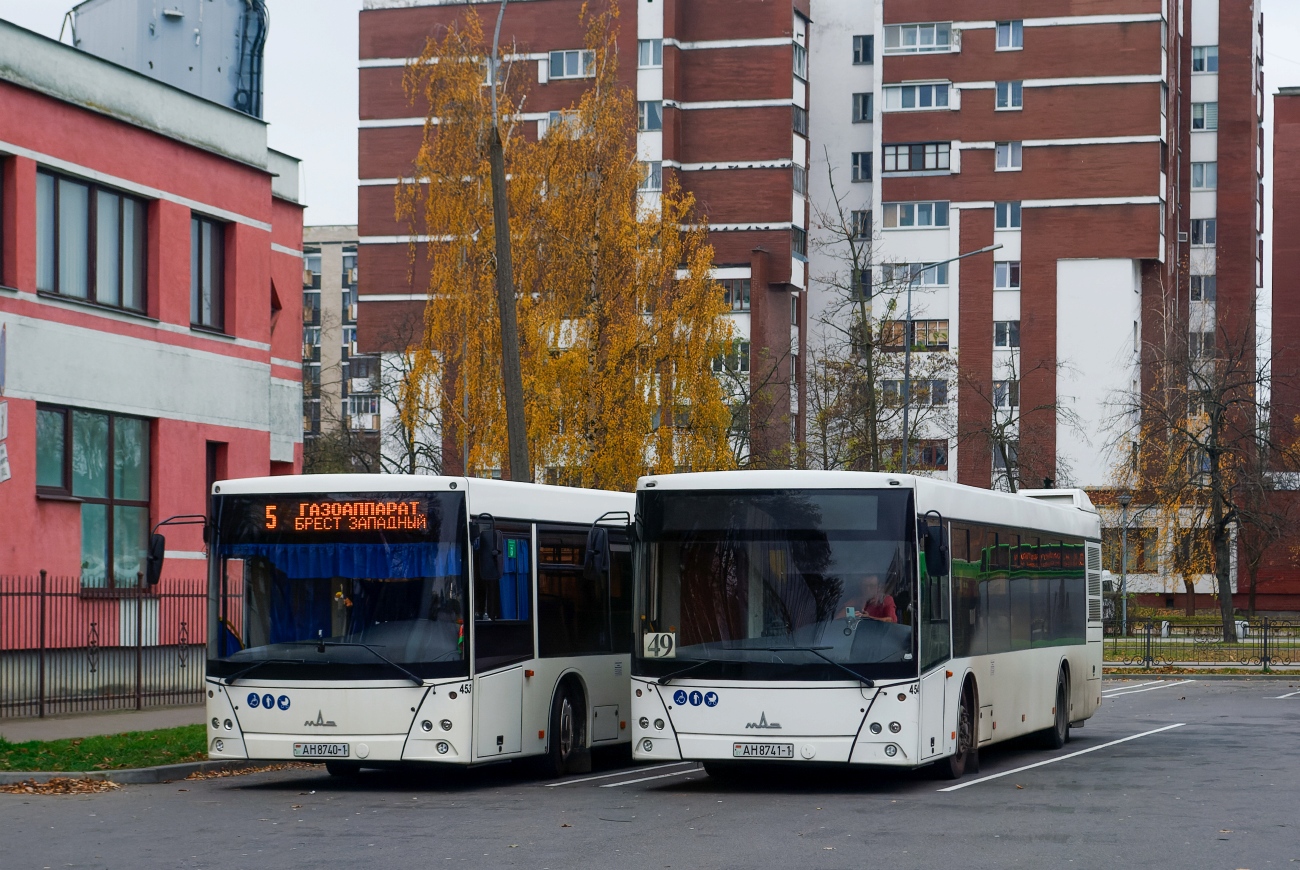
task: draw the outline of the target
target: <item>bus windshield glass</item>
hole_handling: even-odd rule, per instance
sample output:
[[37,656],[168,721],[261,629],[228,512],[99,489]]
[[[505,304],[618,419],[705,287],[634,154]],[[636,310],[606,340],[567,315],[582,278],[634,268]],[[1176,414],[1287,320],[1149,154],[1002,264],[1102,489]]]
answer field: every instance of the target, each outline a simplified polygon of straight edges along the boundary
[[639,629],[634,673],[662,678],[679,673],[690,678],[805,680],[904,678],[915,675],[916,530],[910,490],[768,490],[639,492],[637,554]]
[[341,680],[346,679],[416,680],[465,676],[468,672],[465,648],[467,519],[463,493],[362,493],[216,496],[212,562],[208,674],[220,678]]

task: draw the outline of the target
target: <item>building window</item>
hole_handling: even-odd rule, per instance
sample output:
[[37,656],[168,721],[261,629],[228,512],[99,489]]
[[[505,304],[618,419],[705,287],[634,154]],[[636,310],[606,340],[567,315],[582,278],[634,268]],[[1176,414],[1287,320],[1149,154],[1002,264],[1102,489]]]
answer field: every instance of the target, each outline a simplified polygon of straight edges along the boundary
[[949,286],[949,264],[894,263],[882,265],[882,279],[887,286],[898,287],[913,281],[920,287],[938,287]]
[[888,25],[884,27],[884,54],[922,53],[929,52],[947,52],[951,50],[951,22],[914,24]]
[[37,225],[37,290],[115,308],[141,312],[145,310],[145,264],[147,237],[146,202],[110,189],[41,171],[37,175],[36,221]]
[[1023,48],[1023,20],[1010,20],[1008,21],[997,21],[996,26],[996,50],[1014,50]]
[[1022,169],[1022,144],[1018,142],[1000,142],[995,144],[995,151],[996,157],[995,164],[997,171],[1014,171]]
[[807,81],[808,52],[806,47],[798,43],[793,43],[793,72],[795,76],[802,80]]
[[1019,81],[996,82],[996,109],[1001,110],[1014,110],[1021,109],[1023,105],[1023,83]]
[[888,86],[884,88],[884,110],[891,111],[946,109],[949,105],[948,96],[949,85],[945,83]]
[[1008,261],[994,263],[994,290],[1021,290],[1021,263],[1017,261]]
[[1218,45],[1196,47],[1192,47],[1192,73],[1218,73]]
[[1216,275],[1192,275],[1190,279],[1190,301],[1197,302],[1214,302],[1216,298]]
[[560,50],[550,52],[550,64],[549,79],[572,79],[590,77],[594,75],[594,53],[587,50]]
[[994,348],[1020,348],[1020,321],[994,321]]
[[1204,360],[1213,358],[1215,354],[1215,335],[1213,331],[1197,332],[1189,333],[1189,355],[1192,360]]
[[205,218],[194,216],[191,222],[191,324],[195,326],[219,330],[224,327],[224,243],[225,225]]
[[1019,407],[1019,379],[1009,379],[1007,380],[994,380],[993,385],[993,403],[996,408],[1014,408]]
[[638,62],[639,68],[652,68],[661,67],[663,63],[663,39],[645,39],[638,42],[639,55]]
[[[940,379],[912,379],[909,401],[913,406],[947,406],[947,381]],[[898,379],[886,379],[881,381],[882,401],[888,406],[896,407],[902,405],[902,395],[903,381]]]
[[910,171],[950,170],[951,142],[932,142],[889,145],[883,146],[883,172]]
[[149,535],[150,453],[149,420],[56,406],[37,405],[37,493],[69,497],[81,501],[81,583],[84,588],[134,588],[144,568]]
[[1127,556],[1126,572],[1130,574],[1139,573],[1156,573],[1158,569],[1158,530],[1154,528],[1130,527],[1127,533],[1127,553],[1125,554],[1124,534],[1121,528],[1103,528],[1101,532],[1102,556],[1103,568],[1117,575],[1121,574],[1123,561]]
[[1212,131],[1218,129],[1218,113],[1217,102],[1192,103],[1192,129],[1199,131]]
[[792,126],[795,133],[806,137],[808,134],[808,113],[807,109],[797,106],[792,106]]
[[869,92],[853,94],[853,123],[868,123],[872,122],[874,117],[873,110],[873,94]]
[[872,180],[872,175],[873,165],[871,152],[854,152],[852,155],[852,182],[864,182]]
[[1017,201],[995,203],[995,229],[1021,229],[1021,204]]
[[855,210],[850,212],[851,228],[854,239],[867,239],[871,237],[872,231],[872,214],[871,210]]
[[935,202],[883,203],[884,217],[883,227],[890,228],[945,227],[949,226],[948,201]]
[[724,302],[728,308],[734,311],[746,311],[750,310],[751,279],[746,278],[742,279],[720,279],[724,295]]
[[640,163],[643,170],[643,179],[639,186],[642,191],[660,191],[662,188],[662,161],[650,161]]
[[792,230],[792,253],[796,256],[802,258],[806,258],[807,254],[807,235],[805,230],[795,226]]
[[[995,471],[1000,472],[1000,476],[1010,475],[1017,478],[1016,469],[1018,462],[1018,453],[1019,443],[1017,438],[1016,440],[1008,440],[993,445],[993,466]],[[1013,468],[1007,469],[1008,462]]]
[[1191,189],[1214,189],[1217,185],[1217,162],[1200,162],[1191,164],[1192,174]]
[[[872,271],[868,268],[854,268],[852,271],[850,292],[853,301],[870,300],[872,293]],[[855,347],[857,347],[857,341],[855,337]]]
[[874,35],[855,35],[853,38],[853,61],[854,65],[872,64],[874,60]]
[[1191,245],[1213,246],[1216,242],[1216,219],[1191,219]]
[[663,110],[662,101],[639,101],[638,106],[638,114],[639,118],[638,129],[643,132],[650,131],[661,131],[663,124]]
[[728,372],[735,373],[749,372],[750,368],[750,343],[746,341],[733,341],[726,353],[714,358],[712,365],[714,373]]
[[[913,351],[949,351],[949,320],[912,320],[911,325],[911,346]],[[903,338],[906,333],[907,320],[888,320],[881,323],[881,343],[884,350],[895,352],[904,350]]]
[[795,194],[806,196],[808,191],[807,184],[807,168],[796,164],[793,167],[793,188]]

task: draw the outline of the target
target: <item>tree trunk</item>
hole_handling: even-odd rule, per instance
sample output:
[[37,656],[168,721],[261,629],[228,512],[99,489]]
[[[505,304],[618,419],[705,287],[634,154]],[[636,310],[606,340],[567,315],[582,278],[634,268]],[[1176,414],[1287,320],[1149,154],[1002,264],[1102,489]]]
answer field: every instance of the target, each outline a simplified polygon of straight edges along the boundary
[[507,422],[508,455],[510,480],[530,482],[532,478],[527,437],[511,247],[503,147],[498,126],[494,125],[491,132],[489,149],[496,256],[496,284],[502,351],[502,371],[504,400]]
[[1236,643],[1233,601],[1230,572],[1230,556],[1228,542],[1228,529],[1220,523],[1216,523],[1214,544],[1216,572],[1223,631],[1224,643]]
[[1196,613],[1194,579],[1184,575],[1184,582],[1186,595],[1185,608],[1185,616],[1194,617]]

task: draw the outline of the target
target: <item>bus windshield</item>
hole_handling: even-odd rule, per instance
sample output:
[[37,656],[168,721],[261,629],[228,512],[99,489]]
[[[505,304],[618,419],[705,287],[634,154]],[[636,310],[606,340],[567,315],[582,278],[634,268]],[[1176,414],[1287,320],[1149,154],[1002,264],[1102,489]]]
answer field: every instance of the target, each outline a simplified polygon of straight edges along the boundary
[[213,602],[208,659],[208,675],[230,679],[245,675],[250,679],[425,679],[468,675],[465,649],[467,520],[463,493],[349,493],[288,495],[216,496],[211,578]]
[[916,530],[910,490],[765,490],[678,492],[670,491],[638,493],[637,575],[640,632],[633,673],[658,678],[680,673],[691,678],[809,680],[904,678],[915,675]]

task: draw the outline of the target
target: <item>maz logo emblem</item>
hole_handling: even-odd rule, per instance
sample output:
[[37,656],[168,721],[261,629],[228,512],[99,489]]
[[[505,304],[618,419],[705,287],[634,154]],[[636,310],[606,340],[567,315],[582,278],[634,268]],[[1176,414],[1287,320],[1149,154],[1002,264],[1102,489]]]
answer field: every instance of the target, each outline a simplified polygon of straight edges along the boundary
[[315,727],[337,727],[335,722],[332,720],[323,720],[323,711],[318,710],[318,715],[316,720],[314,721],[309,720],[304,722],[304,726]]
[[745,727],[748,729],[760,729],[779,730],[783,727],[778,723],[768,723],[766,719],[765,712],[762,712],[758,723],[747,723]]

